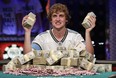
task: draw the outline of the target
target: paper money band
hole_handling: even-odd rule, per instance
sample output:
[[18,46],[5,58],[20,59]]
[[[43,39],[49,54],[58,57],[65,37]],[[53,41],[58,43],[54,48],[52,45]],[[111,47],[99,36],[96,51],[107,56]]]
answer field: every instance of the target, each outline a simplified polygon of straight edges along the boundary
[[71,66],[71,59],[70,56],[67,60],[67,66]]
[[36,20],[30,17],[27,18],[34,22]]

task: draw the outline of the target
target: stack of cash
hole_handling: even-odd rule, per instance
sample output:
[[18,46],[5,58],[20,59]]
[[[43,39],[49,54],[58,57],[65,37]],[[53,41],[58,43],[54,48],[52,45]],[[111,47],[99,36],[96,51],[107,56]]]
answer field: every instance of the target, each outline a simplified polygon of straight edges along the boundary
[[4,71],[11,70],[15,70],[16,68],[15,64],[13,62],[9,62],[9,64],[5,65],[3,65],[2,70]]
[[48,64],[51,65],[55,63],[63,57],[63,53],[62,55],[61,51],[55,51],[51,50],[50,53],[50,57],[46,58]]
[[88,20],[90,17],[91,16],[96,17],[96,16],[93,12],[89,12],[85,18],[84,19],[82,23],[82,25],[85,29],[90,28],[90,21]]
[[17,56],[13,58],[7,65],[3,65],[2,69],[3,71],[10,70],[15,70],[16,68],[20,68],[21,66],[20,62],[18,60],[19,56]]
[[34,51],[30,51],[30,52],[18,58],[19,61],[21,65],[35,58],[36,56]]
[[36,18],[35,19],[36,15],[31,12],[28,14],[28,17],[26,21],[24,22],[23,26],[27,28],[29,28],[33,26],[35,22]]
[[92,69],[91,71],[100,73],[107,72],[111,72],[112,70],[112,64],[95,64]]
[[[41,50],[41,51],[36,51],[36,54],[37,54],[37,58],[33,59],[34,61],[33,61],[33,64],[35,64],[35,62],[40,61],[41,60],[41,62],[39,63],[38,64],[46,64],[47,61],[47,64],[51,65],[55,63],[63,57],[63,55],[60,50],[54,51],[52,49],[51,51],[48,51],[48,50]],[[42,61],[43,60],[43,61]],[[36,64],[37,64],[37,63]]]
[[74,46],[74,49],[76,49],[76,51],[80,52],[84,50],[86,50],[85,44],[82,42],[80,42]]
[[87,52],[86,50],[83,50],[79,52],[79,56],[81,57],[85,57]]
[[[112,65],[110,64],[95,64],[96,58],[91,54],[85,50],[85,46],[83,46],[83,42],[82,44],[78,44],[78,45],[74,47],[77,49],[65,50],[60,51],[62,50],[53,51],[55,50],[46,51],[48,50],[42,50],[32,51],[20,57],[16,57],[11,60],[8,64],[3,66],[3,71],[10,70],[15,70],[17,68],[27,68],[31,66],[29,65],[23,66],[23,63],[24,65],[27,61],[28,62],[33,59],[33,66],[38,66],[38,68],[42,68],[41,67],[49,69],[59,69],[63,70],[64,68],[68,68],[73,66],[74,67],[80,68],[82,69],[91,71],[96,72],[103,72],[112,71]],[[61,62],[59,63],[62,63],[58,66],[53,66],[55,64],[60,60]],[[51,65],[52,65],[52,66],[48,66]]]
[[70,57],[66,58],[62,58],[61,61],[61,66],[78,66],[79,65],[78,62],[79,64],[78,58],[73,58]]
[[90,62],[86,59],[83,58],[81,63],[80,66],[81,68],[87,70],[91,70],[93,68],[94,64]]
[[95,61],[95,59],[93,55],[91,53],[87,52],[86,51],[86,55],[85,58],[89,61],[95,63],[94,59]]
[[33,60],[33,65],[46,65],[47,64],[46,59],[46,58],[50,57],[50,53],[49,52],[51,51],[43,50],[37,50],[35,51],[36,53],[35,52],[36,56]]
[[33,65],[46,65],[46,59],[43,57],[35,57],[33,60]]
[[68,50],[67,54],[68,53],[69,53],[69,57],[74,58],[79,58],[79,52],[75,50]]

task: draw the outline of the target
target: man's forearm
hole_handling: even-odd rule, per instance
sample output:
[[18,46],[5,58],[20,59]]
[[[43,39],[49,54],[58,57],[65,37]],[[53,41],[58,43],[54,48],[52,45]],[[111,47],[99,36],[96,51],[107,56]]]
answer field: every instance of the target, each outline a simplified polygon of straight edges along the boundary
[[25,36],[24,43],[24,52],[25,54],[31,51],[32,50],[31,43],[31,39],[30,35],[31,37],[31,32],[25,32]]
[[86,50],[92,54],[94,54],[94,48],[92,44],[90,33],[91,32],[86,30],[85,34],[86,46]]

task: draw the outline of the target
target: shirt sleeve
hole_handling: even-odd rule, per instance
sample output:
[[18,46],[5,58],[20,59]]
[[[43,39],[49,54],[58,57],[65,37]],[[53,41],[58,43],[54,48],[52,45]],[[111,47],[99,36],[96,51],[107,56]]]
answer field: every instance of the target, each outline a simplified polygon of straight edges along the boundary
[[32,46],[33,49],[36,50],[42,50],[41,46],[39,44],[35,43],[33,43]]
[[41,49],[42,51],[42,47],[43,41],[44,39],[39,35],[38,34],[32,42],[32,48],[37,49]]

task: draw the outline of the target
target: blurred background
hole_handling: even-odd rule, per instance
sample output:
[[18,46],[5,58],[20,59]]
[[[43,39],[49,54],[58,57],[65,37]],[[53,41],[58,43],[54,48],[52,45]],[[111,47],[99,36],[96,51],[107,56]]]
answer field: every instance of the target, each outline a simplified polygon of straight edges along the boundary
[[71,16],[71,19],[67,26],[67,27],[76,31],[77,31],[82,34],[83,38],[84,37],[85,31],[81,24],[84,18],[87,14],[87,13],[92,11],[93,12],[95,13],[97,17],[96,26],[91,33],[92,40],[95,50],[95,55],[98,61],[99,60],[116,60],[116,41],[115,37],[116,31],[115,33],[116,27],[116,18],[115,20],[116,14],[116,0],[0,0],[0,57],[1,61],[3,58],[3,54],[6,53],[5,48],[7,47],[11,47],[12,44],[15,44],[19,46],[23,47],[24,37],[24,30],[21,24],[22,20],[22,18],[30,12],[32,12],[37,15],[36,16],[37,20],[32,30],[32,40],[38,34],[48,29],[50,29],[49,22],[47,18],[47,12],[49,11],[49,7],[55,3],[61,3],[65,4],[68,8]]

